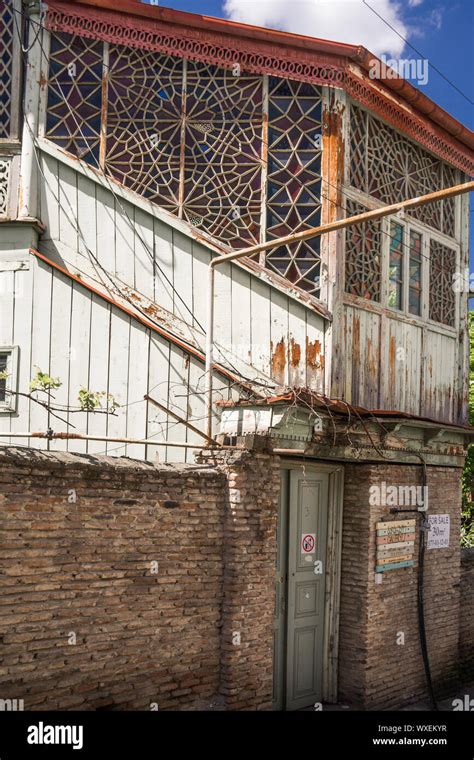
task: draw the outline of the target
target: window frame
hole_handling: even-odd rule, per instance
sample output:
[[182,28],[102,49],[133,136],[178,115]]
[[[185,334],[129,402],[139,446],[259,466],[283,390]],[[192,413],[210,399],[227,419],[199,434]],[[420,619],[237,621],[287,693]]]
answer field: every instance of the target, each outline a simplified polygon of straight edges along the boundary
[[[380,255],[381,259],[380,296],[379,300],[367,299],[349,292],[344,288],[344,300],[369,308],[374,311],[385,311],[393,318],[409,321],[454,335],[458,330],[460,307],[459,294],[455,293],[455,322],[453,326],[429,318],[430,288],[430,239],[435,240],[455,252],[455,273],[460,269],[461,246],[459,242],[404,214],[381,218],[381,242]],[[409,312],[409,278],[404,275],[402,298],[403,310],[389,305],[389,268],[390,260],[391,222],[399,223],[403,228],[404,239],[403,256],[403,272],[409,273],[409,251],[406,246],[411,230],[421,235],[421,314],[417,315]],[[345,199],[351,199],[368,210],[376,209],[379,205],[375,199],[365,195],[346,184],[343,189]],[[346,270],[346,229],[344,237],[344,279]]]
[[[382,247],[382,260],[386,262],[383,268],[385,275],[383,306],[396,314],[424,322],[428,322],[429,302],[429,241],[431,237],[437,237],[426,232],[420,225],[405,217],[392,216],[386,219],[385,232]],[[389,305],[390,265],[391,225],[396,223],[402,227],[402,271],[401,308]],[[411,248],[409,243],[412,231],[421,236],[421,277],[420,314],[412,314],[409,309],[410,265]]]
[[4,401],[0,400],[0,414],[9,414],[16,413],[17,409],[17,397],[16,393],[18,386],[19,346],[15,345],[0,345],[0,354],[10,354],[9,366],[7,365],[10,374],[6,380],[6,396]]

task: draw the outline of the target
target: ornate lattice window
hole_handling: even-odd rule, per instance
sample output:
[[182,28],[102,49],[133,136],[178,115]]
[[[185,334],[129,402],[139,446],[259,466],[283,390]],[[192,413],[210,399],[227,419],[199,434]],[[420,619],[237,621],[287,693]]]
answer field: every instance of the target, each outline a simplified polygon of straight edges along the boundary
[[[351,226],[346,229],[345,262],[345,290],[352,294],[369,300],[380,301],[381,281],[381,239],[382,233],[380,220],[374,220]],[[346,216],[351,216],[362,213],[367,209],[351,199],[347,199]]]
[[[46,136],[64,149],[101,168],[119,182],[233,247],[240,248],[320,224],[321,203],[321,87],[272,77],[267,85],[263,77],[171,56],[149,53],[119,45],[107,45],[60,33],[51,35],[51,55]],[[265,265],[313,294],[319,294],[320,260],[319,239],[268,252]]]
[[77,36],[73,37],[67,34],[51,35],[50,66],[46,135],[63,149],[76,155],[94,166],[99,160],[101,124],[103,50],[103,43],[89,41]]
[[200,223],[209,233],[237,247],[259,242],[260,235],[262,148],[262,78],[242,74],[234,76],[233,71],[191,61],[187,65],[187,81],[183,216],[191,222],[197,217]]
[[[269,84],[268,184],[267,221],[267,239],[280,237],[315,226],[320,225],[321,201],[321,121],[322,100],[321,89],[313,85],[272,78]],[[291,281],[314,293],[319,292],[320,264],[320,237],[313,240],[279,248],[267,255],[267,265]]]
[[179,201],[181,118],[183,91],[183,61],[169,56],[162,56],[121,46],[111,46],[109,53],[109,67],[107,109],[107,140],[105,165],[109,174],[131,189],[174,213],[178,213]]
[[[424,194],[456,184],[456,170],[431,155],[367,112],[353,105],[351,109],[350,170],[350,182],[353,187],[388,204]],[[455,200],[451,198],[412,210],[410,216],[452,237],[455,237]]]
[[455,251],[445,246],[436,240],[430,239],[430,286],[429,315],[432,320],[454,327],[455,323],[455,293],[453,285],[453,278],[456,267],[456,255]]
[[6,140],[18,138],[19,114],[19,100],[21,88],[19,83],[21,66],[20,36],[23,30],[20,0],[11,0],[7,3],[0,1],[0,140]]
[[13,37],[14,33],[13,12],[6,4],[0,3],[0,34],[2,49],[0,53],[0,138],[8,138],[10,135],[10,120],[12,88]]

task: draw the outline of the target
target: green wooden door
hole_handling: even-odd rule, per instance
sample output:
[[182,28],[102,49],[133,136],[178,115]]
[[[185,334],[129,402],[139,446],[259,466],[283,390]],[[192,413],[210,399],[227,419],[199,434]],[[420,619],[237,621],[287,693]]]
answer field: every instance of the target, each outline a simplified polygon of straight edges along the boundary
[[274,703],[275,709],[298,710],[322,700],[323,640],[324,622],[328,489],[328,475],[307,469],[304,474],[300,469],[283,472],[282,479],[277,568],[276,573],[277,613],[275,618]]

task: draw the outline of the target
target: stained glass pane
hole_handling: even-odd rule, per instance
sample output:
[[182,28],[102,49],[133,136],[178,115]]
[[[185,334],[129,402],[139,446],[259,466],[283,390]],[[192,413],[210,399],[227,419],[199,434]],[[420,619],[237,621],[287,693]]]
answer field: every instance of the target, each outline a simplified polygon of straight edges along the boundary
[[[350,121],[351,129],[350,152],[350,182],[356,188],[388,204],[415,197],[456,184],[456,170],[433,156],[364,110],[352,105]],[[455,203],[453,198],[425,205],[409,212],[411,216],[428,225],[452,237],[455,235]]]
[[[4,372],[8,369],[9,359],[9,353],[0,353],[0,373]],[[0,402],[5,402],[6,398],[6,392],[7,382],[6,378],[0,378]]]
[[[270,78],[269,87],[268,169],[267,214],[266,227],[267,241],[319,225],[321,217],[321,117],[322,97],[321,88],[309,84]],[[320,239],[287,246],[271,252],[267,255],[267,266],[281,274],[295,284],[317,295],[320,289]]]
[[[306,83],[271,78],[269,88],[268,145],[262,145],[265,125],[263,78],[201,63],[111,44],[105,59],[103,44],[62,33],[52,34],[48,98],[47,137],[65,150],[103,168],[106,173],[125,186],[237,249],[321,224],[321,186],[322,88]],[[265,265],[311,293],[319,294],[320,260],[319,241],[300,243],[269,252]],[[268,180],[266,207],[263,186],[266,176]],[[266,218],[265,231],[260,227]]]
[[456,262],[456,255],[454,251],[435,240],[430,239],[430,297],[429,314],[430,318],[436,321],[453,327],[455,323],[455,294],[453,284],[453,276],[455,272]]
[[[346,291],[355,295],[369,300],[380,301],[381,273],[381,225],[380,220],[373,220],[360,224],[352,225],[346,229],[345,260],[345,287]],[[353,216],[368,210],[355,201],[348,199],[347,203],[346,216]]]
[[48,102],[46,136],[65,150],[93,165],[98,166],[100,141],[102,92],[102,66],[103,44],[67,34],[62,33],[51,35],[50,64],[50,73],[48,85]]
[[109,73],[107,103],[107,137],[105,166],[109,174],[126,186],[172,212],[177,213],[179,206],[179,192],[182,96],[183,88],[183,60],[167,56],[162,56],[122,46],[109,46]]
[[389,282],[388,303],[389,307],[401,310],[403,306],[403,229],[402,225],[392,222],[390,229],[390,247],[389,270]]
[[184,175],[184,198],[183,217],[202,227],[212,235],[238,248],[258,243],[260,238],[262,99],[262,78],[241,74],[235,77],[232,71],[196,62],[187,62],[187,82]]
[[421,304],[422,282],[421,278],[422,268],[422,258],[421,249],[422,237],[420,233],[410,230],[410,237],[409,262],[409,313],[420,316],[421,314]]

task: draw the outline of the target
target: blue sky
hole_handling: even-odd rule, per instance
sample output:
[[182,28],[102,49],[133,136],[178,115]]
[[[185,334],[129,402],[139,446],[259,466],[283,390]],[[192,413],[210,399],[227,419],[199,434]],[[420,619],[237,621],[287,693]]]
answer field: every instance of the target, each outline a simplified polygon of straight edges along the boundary
[[[474,129],[474,56],[472,51],[474,31],[474,0],[367,0],[371,7],[404,36],[428,61],[428,81],[424,84],[413,82],[427,95],[467,126]],[[160,0],[159,5],[175,9],[236,20],[356,44],[362,44],[378,55],[385,53],[389,58],[421,57],[368,8],[361,0],[260,0]],[[471,231],[471,271],[474,271],[474,233]],[[437,68],[451,83],[447,82],[433,67]],[[471,208],[474,203],[471,195]]]

